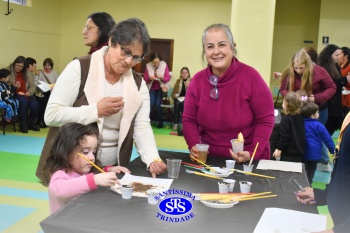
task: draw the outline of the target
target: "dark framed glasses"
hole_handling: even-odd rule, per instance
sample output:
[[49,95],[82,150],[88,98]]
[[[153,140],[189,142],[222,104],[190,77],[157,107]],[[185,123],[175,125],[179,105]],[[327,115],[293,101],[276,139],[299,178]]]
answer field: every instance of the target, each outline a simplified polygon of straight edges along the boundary
[[214,87],[210,92],[210,97],[216,100],[217,100],[219,96],[218,87],[217,89],[218,77],[215,75],[211,75],[210,77],[209,75],[209,80],[210,84],[214,86]]

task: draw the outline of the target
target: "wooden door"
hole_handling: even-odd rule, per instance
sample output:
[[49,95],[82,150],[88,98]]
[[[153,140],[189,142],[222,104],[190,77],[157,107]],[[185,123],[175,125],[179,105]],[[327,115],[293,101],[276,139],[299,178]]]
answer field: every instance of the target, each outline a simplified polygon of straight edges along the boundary
[[149,55],[156,52],[162,55],[162,60],[166,62],[170,71],[172,71],[173,65],[173,54],[174,40],[172,39],[163,39],[151,38],[150,41],[150,54],[148,54],[142,62],[134,66],[133,69],[137,72],[143,74],[145,71],[146,64],[150,61],[149,59]]

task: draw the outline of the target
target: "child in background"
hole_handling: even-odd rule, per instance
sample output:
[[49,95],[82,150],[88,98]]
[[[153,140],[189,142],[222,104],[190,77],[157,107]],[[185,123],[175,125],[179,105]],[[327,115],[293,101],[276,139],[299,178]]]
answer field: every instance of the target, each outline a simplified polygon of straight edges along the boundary
[[334,155],[335,146],[333,141],[325,126],[318,121],[319,115],[319,109],[318,105],[313,102],[305,101],[301,107],[301,114],[305,119],[305,131],[306,145],[305,152],[303,158],[303,162],[305,166],[310,185],[313,179],[316,168],[318,163],[321,159],[322,145],[322,141],[326,145],[330,153]]
[[80,153],[99,166],[101,165],[97,158],[98,150],[98,143],[99,133],[97,127],[89,125],[84,125],[77,123],[67,123],[60,128],[50,151],[50,155],[45,164],[41,178],[41,182],[44,186],[48,186],[49,198],[49,203],[50,213],[55,212],[74,198],[84,193],[97,189],[97,186],[113,186],[117,181],[116,173],[125,172],[131,173],[128,169],[119,166],[111,167],[104,167],[105,173],[101,173],[97,174],[98,170],[77,154]]
[[294,92],[289,92],[284,98],[282,105],[285,115],[281,118],[280,127],[279,138],[273,156],[278,160],[294,162],[301,162],[304,153],[305,147],[305,133],[304,118],[300,114],[301,100],[299,94]]
[[12,121],[10,120],[16,120],[18,116],[18,100],[14,99],[13,96],[16,90],[17,89],[13,86],[9,87],[7,84],[8,81],[10,76],[10,71],[6,69],[0,69],[0,107],[5,109],[6,111],[4,118],[5,121],[10,122]]

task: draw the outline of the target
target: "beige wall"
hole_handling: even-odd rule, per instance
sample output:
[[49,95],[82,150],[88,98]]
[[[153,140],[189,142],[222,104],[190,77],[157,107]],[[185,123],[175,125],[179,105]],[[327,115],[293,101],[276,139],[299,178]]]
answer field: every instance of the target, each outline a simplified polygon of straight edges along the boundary
[[275,11],[275,0],[266,0],[262,1],[250,0],[232,0],[232,7],[231,26],[237,47],[237,56],[240,61],[254,67],[262,76],[267,84],[269,85],[270,81],[272,48],[273,42],[274,21]]
[[201,36],[204,28],[213,23],[220,22],[229,24],[230,20],[230,16],[231,0],[225,0],[214,1],[208,0],[185,0],[181,1],[177,0],[170,0],[164,1],[160,0],[146,1],[141,0],[127,1],[123,1],[107,0],[103,1],[85,0],[74,0],[70,1],[63,1],[62,8],[62,47],[62,54],[61,63],[65,64],[70,61],[73,57],[86,54],[89,49],[82,44],[82,28],[85,23],[87,15],[95,11],[105,11],[111,14],[116,21],[131,17],[137,17],[141,19],[146,23],[151,37],[155,38],[174,39],[173,82],[179,77],[180,69],[184,66],[188,66],[192,75],[203,67],[201,59]]
[[36,0],[32,3],[32,7],[25,7],[14,4],[10,4],[10,9],[13,9],[12,13],[6,16],[7,8],[7,2],[0,1],[0,7],[1,11],[0,18],[0,41],[1,47],[0,54],[0,68],[5,67],[12,63],[17,56],[21,55],[27,57],[32,57],[36,59],[39,68],[42,68],[42,62],[47,57],[51,57],[54,61],[54,69],[60,69],[61,47],[61,5],[59,1]]
[[[294,53],[305,46],[311,46],[317,49],[320,8],[320,0],[295,0],[291,1],[289,0],[277,0],[276,6],[273,49],[272,50],[272,62],[270,75],[272,78],[272,73],[276,71],[283,71],[287,66]],[[279,87],[279,83],[272,79],[271,78],[270,88]],[[304,40],[309,40],[314,42],[311,44],[304,43]]]
[[329,36],[329,43],[338,45],[340,47],[347,46],[345,47],[350,47],[350,0],[338,0],[334,1],[330,0],[321,0],[321,5],[320,22],[318,42],[319,45],[318,48],[319,53],[325,46],[322,42],[322,36]]
[[[294,52],[305,46],[312,45],[320,51],[324,46],[321,42],[322,36],[330,36],[330,42],[342,46],[350,46],[350,16],[348,12],[350,8],[350,0],[262,0],[258,1],[252,0],[151,0],[147,1],[141,0],[128,1],[112,0],[97,1],[93,0],[34,0],[31,7],[26,7],[10,4],[13,12],[6,17],[7,3],[0,0],[0,8],[2,12],[0,16],[0,41],[2,46],[0,60],[0,67],[8,66],[18,55],[31,56],[37,60],[40,68],[43,60],[47,57],[53,58],[56,71],[61,72],[69,61],[75,57],[87,54],[88,48],[83,45],[82,28],[89,13],[97,11],[107,11],[118,21],[130,17],[139,17],[147,24],[151,37],[158,38],[174,39],[173,81],[178,77],[181,67],[188,66],[192,75],[203,67],[201,56],[201,34],[205,27],[213,23],[223,23],[230,24],[237,44],[239,59],[255,68],[260,72],[267,82],[274,71],[282,71],[287,65]],[[275,81],[271,80],[271,89],[278,85]],[[305,44],[303,40],[312,40],[314,44]],[[275,16],[272,10],[275,4]],[[273,38],[269,37],[273,29]]]

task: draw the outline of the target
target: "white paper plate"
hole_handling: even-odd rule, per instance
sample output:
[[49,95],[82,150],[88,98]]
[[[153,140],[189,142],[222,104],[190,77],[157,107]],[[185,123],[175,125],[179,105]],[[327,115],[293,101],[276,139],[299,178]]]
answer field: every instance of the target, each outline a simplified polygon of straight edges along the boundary
[[234,205],[238,203],[238,202],[222,203],[217,203],[217,201],[201,201],[205,206],[213,208],[220,208],[218,209],[230,208],[234,206]]
[[233,171],[227,169],[223,169],[219,167],[211,167],[214,169],[219,173],[215,173],[211,171],[202,171],[206,174],[218,177],[228,177],[229,175],[233,173]]

